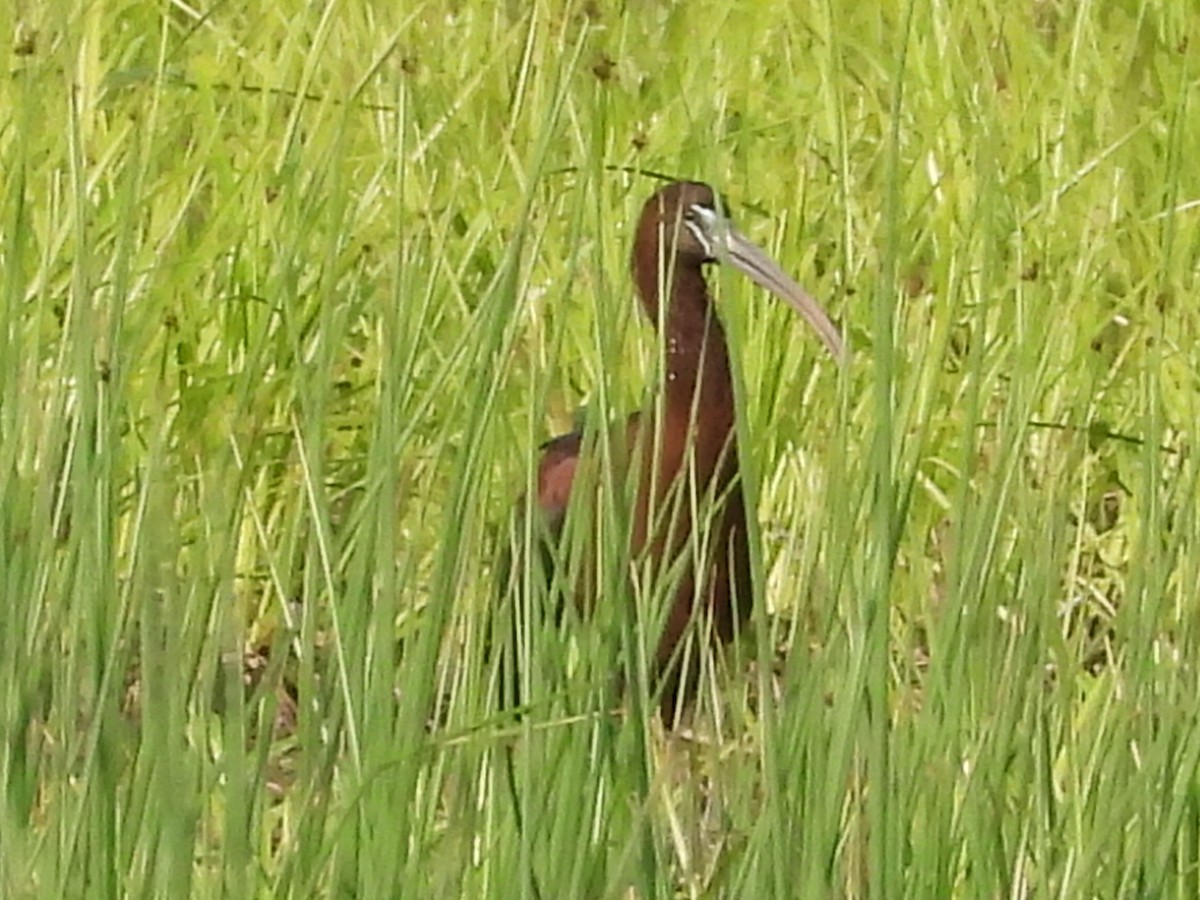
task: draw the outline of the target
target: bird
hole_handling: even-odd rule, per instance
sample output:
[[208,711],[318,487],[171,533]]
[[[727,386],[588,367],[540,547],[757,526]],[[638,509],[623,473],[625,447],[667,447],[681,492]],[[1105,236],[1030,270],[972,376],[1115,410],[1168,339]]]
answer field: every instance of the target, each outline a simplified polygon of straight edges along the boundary
[[[647,409],[632,414],[617,435],[623,451],[615,455],[635,482],[626,554],[630,580],[651,588],[665,578],[669,604],[651,661],[651,684],[657,693],[660,719],[672,728],[695,698],[699,680],[698,653],[683,650],[689,629],[698,627],[714,642],[727,645],[747,623],[753,604],[747,512],[739,475],[735,400],[728,342],[704,273],[710,263],[728,264],[793,307],[811,326],[840,365],[848,353],[840,331],[820,305],[769,256],[735,227],[721,198],[707,183],[677,180],[660,188],[645,202],[635,231],[631,259],[632,278],[644,313],[659,334],[664,360],[661,394]],[[517,505],[538,517],[535,527],[513,529],[541,543],[537,565],[552,584],[557,545],[573,501],[590,489],[580,483],[591,475],[586,457],[592,448],[582,429],[547,440],[540,449],[532,500]],[[520,666],[529,662],[517,649],[523,631],[520,596],[519,576],[530,547],[516,535],[502,549],[499,588],[515,601],[508,638],[511,654],[500,675],[504,705],[520,705]],[[583,614],[601,600],[580,590],[572,600]],[[560,595],[553,613],[560,624],[567,598]],[[703,498],[703,511],[693,500]]]

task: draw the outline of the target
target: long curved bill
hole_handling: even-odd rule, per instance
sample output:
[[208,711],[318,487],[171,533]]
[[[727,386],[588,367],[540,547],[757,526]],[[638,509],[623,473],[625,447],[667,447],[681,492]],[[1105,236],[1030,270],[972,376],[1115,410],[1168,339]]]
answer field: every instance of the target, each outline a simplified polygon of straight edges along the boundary
[[803,317],[818,334],[837,362],[843,365],[846,361],[846,348],[841,333],[817,301],[789,276],[783,270],[769,255],[734,228],[728,227],[723,242],[727,261],[757,284],[784,300]]

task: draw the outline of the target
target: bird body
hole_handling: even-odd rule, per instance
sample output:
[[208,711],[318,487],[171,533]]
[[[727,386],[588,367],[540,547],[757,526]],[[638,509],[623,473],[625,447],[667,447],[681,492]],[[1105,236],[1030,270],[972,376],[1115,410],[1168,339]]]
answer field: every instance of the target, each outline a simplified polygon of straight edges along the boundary
[[[839,360],[843,352],[840,335],[820,307],[767,256],[736,231],[720,211],[713,189],[696,182],[675,182],[658,191],[646,202],[636,231],[632,257],[632,277],[647,316],[659,331],[664,354],[662,396],[647,410],[628,419],[620,456],[637,481],[627,553],[632,586],[653,596],[665,585],[670,605],[655,649],[653,674],[664,722],[671,724],[696,690],[699,653],[680,651],[693,622],[722,644],[732,639],[746,621],[753,606],[747,516],[739,477],[734,393],[727,342],[701,267],[710,262],[729,262],[790,303],[810,321]],[[543,520],[545,540],[557,541],[579,481],[585,445],[580,431],[552,439],[543,446],[538,469],[536,506]],[[585,608],[597,599],[580,596],[575,601]]]

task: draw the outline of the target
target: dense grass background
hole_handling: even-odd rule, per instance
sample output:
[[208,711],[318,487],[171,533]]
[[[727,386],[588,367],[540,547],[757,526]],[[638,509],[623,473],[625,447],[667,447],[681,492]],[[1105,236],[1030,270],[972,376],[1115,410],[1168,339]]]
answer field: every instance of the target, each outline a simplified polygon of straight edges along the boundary
[[[4,4],[0,112],[0,892],[5,896],[713,897],[1200,896],[1200,523],[1197,518],[1199,141],[1196,17],[1186,2],[956,4],[719,2],[196,5],[97,1]],[[620,165],[709,180],[728,193],[741,222],[844,321],[856,354],[840,375],[794,316],[723,274],[721,306],[739,357],[744,469],[762,530],[756,627],[718,666],[689,738],[664,736],[638,699],[625,719],[599,714],[586,639],[623,619],[608,609],[571,651],[583,689],[546,693],[521,722],[493,708],[483,641],[497,538],[541,439],[568,426],[577,405],[599,424],[640,406],[655,377],[654,335],[637,322],[626,267],[632,217],[655,184]],[[518,807],[499,776],[503,747],[514,749]]]

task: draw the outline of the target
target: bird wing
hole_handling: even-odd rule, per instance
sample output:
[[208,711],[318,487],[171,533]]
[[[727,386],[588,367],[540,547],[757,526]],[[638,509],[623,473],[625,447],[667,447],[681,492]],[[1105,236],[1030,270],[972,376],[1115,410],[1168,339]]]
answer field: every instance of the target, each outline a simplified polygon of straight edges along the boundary
[[541,446],[542,455],[538,465],[537,504],[551,530],[557,534],[565,515],[579,461],[583,436],[580,430],[551,439]]
[[[488,641],[488,655],[498,651],[501,655],[500,699],[503,706],[521,706],[520,673],[527,663],[519,651],[504,659],[504,647],[517,651],[522,643],[523,617],[529,613],[561,624],[567,600],[562,587],[554,589],[554,572],[564,525],[583,451],[583,430],[578,430],[549,439],[541,445],[537,471],[536,494],[532,505],[525,496],[519,500],[500,548],[497,585],[501,601],[492,625],[495,630]],[[540,602],[534,597],[524,597],[523,583],[527,576],[527,567],[534,567],[534,582],[542,582],[549,591]],[[641,418],[636,412],[627,421],[623,438],[631,448]],[[526,515],[535,512],[535,521],[530,523]],[[540,611],[530,608],[531,601]]]
[[[559,533],[566,514],[582,452],[583,433],[581,429],[547,440],[540,448],[542,454],[538,468],[537,493],[537,505],[543,515],[544,523],[555,538]],[[618,454],[627,455],[635,445],[642,414],[636,412],[628,417],[624,435],[619,436],[618,441],[624,441]],[[622,469],[624,463],[618,463],[618,472]]]

